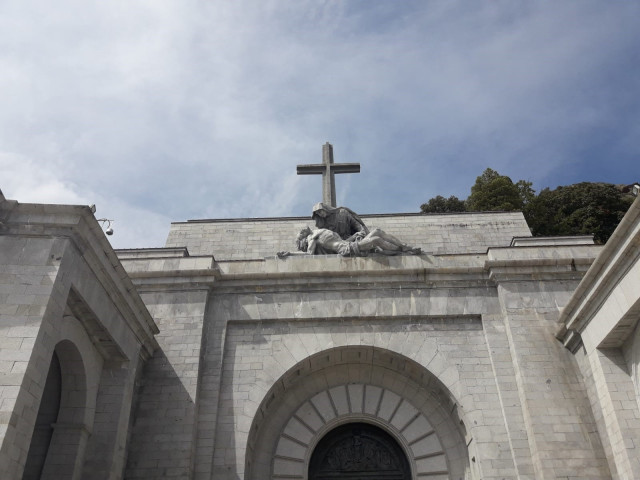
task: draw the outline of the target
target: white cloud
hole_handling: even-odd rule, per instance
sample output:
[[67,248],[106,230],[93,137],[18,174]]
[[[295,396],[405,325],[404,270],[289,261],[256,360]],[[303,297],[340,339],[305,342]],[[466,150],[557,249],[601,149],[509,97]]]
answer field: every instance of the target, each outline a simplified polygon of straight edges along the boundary
[[466,196],[474,179],[487,165],[513,177],[548,183],[578,181],[586,170],[597,176],[597,157],[616,152],[608,171],[600,170],[604,180],[614,181],[611,172],[626,176],[633,155],[639,153],[632,126],[638,124],[640,101],[628,93],[637,91],[640,68],[629,55],[638,50],[638,5],[592,1],[520,4],[511,2],[341,2],[335,1],[239,2],[46,2],[34,0],[0,4],[0,159],[3,170],[0,186],[6,195],[24,201],[96,203],[107,212],[115,212],[118,236],[138,246],[166,234],[169,219],[293,215],[306,214],[320,195],[319,178],[295,176],[295,164],[319,161],[322,143],[333,142],[337,161],[361,161],[362,174],[338,177],[338,198],[360,212],[417,210],[420,204],[437,194]]
[[16,154],[0,153],[0,170],[2,174],[3,192],[6,198],[17,199],[23,203],[49,203],[54,202],[64,204],[86,204],[78,186],[67,182],[62,178],[57,177],[55,172],[29,158]]

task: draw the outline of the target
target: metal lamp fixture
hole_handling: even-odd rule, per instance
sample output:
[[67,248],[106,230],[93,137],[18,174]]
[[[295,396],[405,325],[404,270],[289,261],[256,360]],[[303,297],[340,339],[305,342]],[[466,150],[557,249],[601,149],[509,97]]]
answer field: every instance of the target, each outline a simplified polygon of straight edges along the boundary
[[114,231],[112,227],[112,223],[114,223],[114,220],[106,219],[107,218],[103,218],[101,219],[97,219],[97,221],[101,223],[104,229],[105,222],[106,224],[105,234],[110,236],[113,235]]

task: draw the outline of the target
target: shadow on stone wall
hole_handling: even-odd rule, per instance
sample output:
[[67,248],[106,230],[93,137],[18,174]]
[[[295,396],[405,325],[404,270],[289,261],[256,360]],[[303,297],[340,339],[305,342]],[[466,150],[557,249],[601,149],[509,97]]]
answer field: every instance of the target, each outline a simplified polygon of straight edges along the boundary
[[127,466],[125,472],[125,478],[190,478],[193,443],[193,427],[195,420],[195,404],[176,371],[162,349],[158,349],[145,366],[138,387],[128,452]]

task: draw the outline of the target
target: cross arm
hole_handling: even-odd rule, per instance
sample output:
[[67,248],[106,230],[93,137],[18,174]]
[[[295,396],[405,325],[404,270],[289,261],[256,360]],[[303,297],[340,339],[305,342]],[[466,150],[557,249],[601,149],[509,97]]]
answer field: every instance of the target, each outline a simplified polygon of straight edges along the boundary
[[331,167],[335,174],[342,173],[360,173],[360,163],[341,163],[339,164],[333,164]]
[[324,173],[325,169],[325,165],[321,164],[305,164],[301,165],[297,165],[297,174],[300,175],[316,174],[320,174]]
[[[326,164],[304,164],[302,165],[297,165],[297,174],[299,175],[318,174],[323,174],[326,170]],[[342,163],[340,164],[331,164],[330,167],[331,171],[336,174],[343,173],[360,173],[360,163]]]

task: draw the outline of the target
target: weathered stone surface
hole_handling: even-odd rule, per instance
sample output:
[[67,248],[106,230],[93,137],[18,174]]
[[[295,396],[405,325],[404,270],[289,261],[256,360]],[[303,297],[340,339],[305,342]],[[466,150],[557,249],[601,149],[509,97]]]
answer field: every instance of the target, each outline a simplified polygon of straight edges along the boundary
[[285,250],[306,219],[258,219],[174,223],[165,248],[112,251],[87,207],[25,206],[0,198],[2,230],[0,243],[0,467],[12,477],[19,477],[26,461],[48,367],[55,350],[65,367],[66,401],[50,452],[55,461],[44,470],[48,478],[76,473],[83,478],[180,479],[225,479],[306,478],[310,455],[325,434],[344,423],[363,422],[382,428],[403,448],[415,477],[489,479],[585,478],[590,479],[640,477],[638,386],[640,355],[638,276],[640,206],[637,202],[605,248],[581,238],[532,239],[520,213],[364,216],[369,226],[377,226],[428,252],[420,256],[344,258],[334,255],[275,258],[275,251]]
[[0,203],[0,305],[0,468],[5,478],[21,478],[27,462],[33,462],[28,449],[35,429],[49,367],[55,352],[61,367],[60,404],[56,422],[53,426],[46,460],[34,469],[42,472],[41,478],[119,478],[123,475],[130,417],[136,379],[143,362],[158,345],[152,336],[159,331],[95,220],[87,207],[25,205]]

